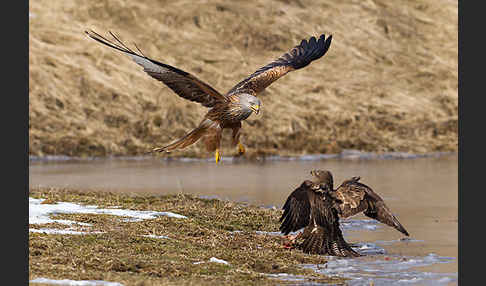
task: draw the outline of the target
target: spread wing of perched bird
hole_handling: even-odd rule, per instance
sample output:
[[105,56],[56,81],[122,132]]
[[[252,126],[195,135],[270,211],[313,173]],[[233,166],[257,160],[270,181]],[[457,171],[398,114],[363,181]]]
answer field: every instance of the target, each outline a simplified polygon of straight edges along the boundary
[[360,255],[352,249],[344,239],[339,224],[339,217],[337,211],[334,206],[334,199],[326,192],[321,192],[317,191],[320,186],[308,180],[306,180],[296,189],[289,195],[283,207],[284,211],[280,219],[281,224],[280,231],[285,235],[303,228],[302,236],[303,242],[300,246],[305,253],[318,254],[325,254],[344,257],[355,257]]
[[89,37],[107,46],[124,53],[131,57],[136,63],[140,65],[147,74],[163,83],[182,98],[199,103],[209,109],[198,126],[181,138],[166,146],[152,149],[152,152],[168,152],[190,146],[202,138],[208,152],[215,152],[215,159],[217,164],[221,158],[220,147],[223,128],[232,129],[232,147],[238,146],[239,154],[243,154],[246,150],[240,142],[241,121],[245,120],[254,112],[258,114],[261,107],[261,101],[256,96],[273,82],[291,71],[303,68],[324,55],[330,47],[332,36],[326,37],[323,33],[317,40],[315,37],[305,40],[277,59],[264,66],[236,85],[224,95],[220,93],[210,86],[187,72],[145,56],[135,44],[138,52],[128,48],[115,34],[109,32],[113,40],[108,39],[93,31],[84,31]]
[[392,213],[381,197],[377,194],[368,186],[359,182],[360,177],[352,177],[351,179],[345,180],[335,191],[333,188],[333,178],[331,172],[324,170],[314,170],[310,173],[316,177],[321,186],[322,189],[329,190],[331,195],[340,203],[337,205],[340,218],[346,218],[357,214],[363,212],[363,214],[378,221],[394,228],[408,237],[410,235],[406,230]]

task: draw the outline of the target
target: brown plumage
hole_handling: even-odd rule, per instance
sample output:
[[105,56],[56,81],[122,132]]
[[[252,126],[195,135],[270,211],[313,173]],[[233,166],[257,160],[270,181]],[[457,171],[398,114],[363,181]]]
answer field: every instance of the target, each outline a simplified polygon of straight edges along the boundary
[[323,190],[328,190],[330,195],[338,201],[337,208],[340,218],[346,218],[362,212],[367,216],[387,225],[393,227],[408,237],[409,234],[390,210],[381,197],[377,194],[368,186],[359,182],[360,177],[352,177],[351,179],[345,180],[335,191],[333,188],[333,178],[331,172],[324,170],[314,170],[310,172],[317,180]]
[[344,239],[339,224],[339,218],[334,199],[326,192],[318,191],[321,185],[306,180],[296,189],[289,195],[283,207],[284,211],[280,219],[281,224],[280,231],[285,235],[303,228],[302,236],[303,242],[299,246],[305,253],[318,254],[325,254],[344,257],[355,257],[360,255],[351,248]]
[[132,50],[122,43],[119,38],[110,32],[115,41],[109,40],[95,32],[91,30],[85,32],[89,37],[101,43],[131,56],[135,62],[143,67],[145,72],[154,78],[162,82],[180,96],[188,100],[198,102],[209,109],[199,126],[180,139],[166,146],[152,149],[156,152],[168,152],[187,147],[202,138],[208,151],[215,152],[216,163],[221,159],[219,150],[222,132],[224,128],[232,129],[232,146],[238,145],[239,154],[243,154],[245,150],[239,139],[241,126],[241,122],[249,117],[253,111],[258,114],[261,104],[260,100],[255,96],[273,82],[291,71],[302,68],[323,56],[328,50],[333,36],[325,37],[324,33],[318,39],[311,37],[309,41],[305,40],[277,59],[259,69],[248,77],[234,86],[230,91],[223,95],[210,86],[189,73],[147,57],[136,47],[139,53]]

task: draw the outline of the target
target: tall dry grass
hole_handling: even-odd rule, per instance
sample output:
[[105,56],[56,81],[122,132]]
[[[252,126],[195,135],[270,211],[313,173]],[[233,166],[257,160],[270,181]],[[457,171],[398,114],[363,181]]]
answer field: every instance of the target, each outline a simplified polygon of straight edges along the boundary
[[[243,123],[243,140],[250,154],[272,154],[293,155],[313,153],[334,153],[347,148],[369,151],[403,151],[408,152],[457,151],[458,54],[457,1],[432,0],[402,1],[369,0],[365,1],[261,0],[241,1],[125,1],[121,0],[55,1],[29,1],[29,77],[29,154],[34,155],[59,154],[80,156],[127,155],[140,154],[154,147],[170,143],[197,125],[206,111],[204,107],[180,98],[164,85],[148,76],[128,57],[88,39],[82,32],[89,27],[105,35],[108,30],[116,32],[127,43],[136,42],[146,55],[194,74],[223,93],[239,81],[306,38],[324,33],[333,35],[332,46],[324,57],[305,68],[289,74],[275,82],[261,95],[263,111],[257,116],[253,115]],[[170,156],[208,156],[201,144],[196,144]],[[223,149],[225,155],[233,154],[236,150]]]

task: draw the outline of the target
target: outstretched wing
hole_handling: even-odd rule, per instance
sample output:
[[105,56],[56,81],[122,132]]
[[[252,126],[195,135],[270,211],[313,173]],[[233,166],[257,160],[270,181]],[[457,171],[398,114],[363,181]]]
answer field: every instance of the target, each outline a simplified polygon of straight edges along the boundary
[[409,234],[392,213],[380,196],[373,191],[370,187],[355,180],[350,180],[343,183],[335,192],[335,196],[343,202],[339,204],[340,213],[341,217],[348,217],[358,213],[362,212],[367,216],[387,225],[393,227],[408,237]]
[[217,91],[207,84],[201,81],[192,75],[186,72],[166,64],[161,63],[147,57],[139,50],[140,54],[135,52],[122,43],[112,32],[109,32],[116,42],[111,41],[91,30],[92,31],[84,31],[89,37],[105,45],[130,55],[135,62],[143,67],[145,72],[157,80],[161,81],[174,91],[178,95],[188,100],[197,102],[206,107],[212,107],[218,102],[222,102],[226,101],[226,97],[222,95]]
[[302,68],[308,65],[313,61],[318,59],[326,53],[331,43],[332,35],[326,38],[323,33],[317,41],[315,37],[310,37],[309,41],[303,40],[300,45],[296,46],[288,52],[272,62],[262,67],[245,79],[236,85],[227,93],[228,95],[236,93],[249,93],[255,95],[262,91],[272,83],[289,72],[295,70]]
[[364,211],[368,208],[366,197],[367,191],[367,187],[361,184],[351,180],[347,180],[332,193],[333,197],[337,198],[340,201],[338,205],[339,207],[339,212],[341,217],[346,218],[357,214]]
[[[365,215],[378,221],[394,228],[405,235],[409,237],[409,233],[406,230],[392,213],[382,199],[375,193],[374,193],[379,199],[372,198],[368,199],[368,208],[364,212]],[[371,192],[374,192],[371,190],[370,188]]]
[[280,227],[280,231],[286,235],[291,232],[296,231],[309,225],[310,216],[311,212],[311,202],[314,191],[310,189],[311,182],[305,181],[296,189],[290,194],[285,203],[283,207],[284,212],[281,217],[280,220],[282,223]]

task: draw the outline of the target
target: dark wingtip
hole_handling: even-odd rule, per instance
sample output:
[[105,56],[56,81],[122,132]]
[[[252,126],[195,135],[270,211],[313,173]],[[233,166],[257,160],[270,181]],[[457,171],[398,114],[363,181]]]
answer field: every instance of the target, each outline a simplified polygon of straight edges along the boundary
[[407,236],[409,236],[409,234],[405,228],[399,223],[396,225],[396,229],[402,233],[403,234]]
[[91,29],[87,30],[84,31],[87,36],[91,37],[91,33],[93,33],[93,30]]

